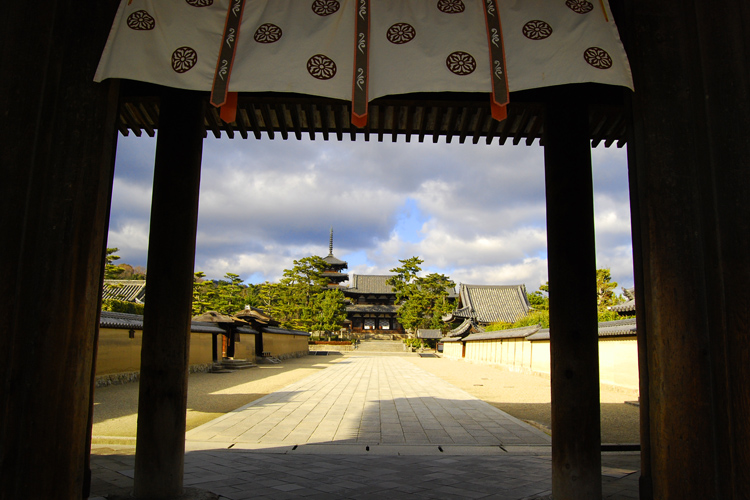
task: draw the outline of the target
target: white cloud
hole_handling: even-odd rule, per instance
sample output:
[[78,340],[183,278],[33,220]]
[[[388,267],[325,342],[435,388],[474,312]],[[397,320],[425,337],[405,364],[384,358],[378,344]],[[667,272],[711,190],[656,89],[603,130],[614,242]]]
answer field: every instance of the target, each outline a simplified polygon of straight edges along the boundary
[[[423,257],[427,269],[447,274],[457,282],[499,284],[525,283],[532,290],[546,280],[546,242],[543,149],[539,147],[504,147],[466,144],[378,142],[372,138],[370,142],[285,141],[208,139],[204,142],[196,265],[214,279],[232,271],[253,282],[278,279],[292,261],[311,254],[326,255],[329,227],[334,226],[336,257],[350,260],[350,274],[386,273],[414,254]],[[121,140],[116,176],[109,246],[119,246],[123,262],[145,266],[153,154],[153,140],[139,141]],[[623,151],[599,148],[593,150],[597,241],[597,255],[600,265],[608,265],[618,281],[632,281],[626,165]]]

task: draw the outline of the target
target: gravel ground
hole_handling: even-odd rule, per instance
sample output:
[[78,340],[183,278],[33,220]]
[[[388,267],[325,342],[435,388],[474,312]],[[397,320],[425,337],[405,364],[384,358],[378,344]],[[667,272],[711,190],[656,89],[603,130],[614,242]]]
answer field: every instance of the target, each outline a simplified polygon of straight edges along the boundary
[[[312,356],[285,360],[279,365],[261,365],[256,368],[221,374],[199,373],[189,375],[188,395],[187,431],[299,380],[342,359],[340,356]],[[506,371],[501,368],[439,358],[405,357],[417,366],[442,378],[448,382],[516,417],[531,423],[548,432],[550,424],[550,387],[548,378]],[[131,444],[136,435],[138,382],[98,388],[95,393],[94,425],[93,432],[95,444]],[[618,392],[602,390],[602,443],[639,443],[639,411],[637,407],[624,403],[636,398]]]

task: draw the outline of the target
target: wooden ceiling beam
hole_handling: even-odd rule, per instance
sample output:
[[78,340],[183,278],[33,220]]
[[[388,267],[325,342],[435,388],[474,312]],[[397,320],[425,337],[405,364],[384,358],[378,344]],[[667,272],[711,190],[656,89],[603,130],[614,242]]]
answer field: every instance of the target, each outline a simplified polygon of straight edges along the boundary
[[328,104],[324,104],[320,106],[321,125],[324,141],[329,141],[329,134],[330,108]]
[[133,132],[137,137],[141,137],[142,133],[142,129],[138,121],[133,114],[131,109],[133,104],[127,102],[121,109],[120,115],[124,120],[127,125]]
[[526,138],[526,145],[531,146],[536,139],[540,137],[540,133],[543,122],[542,116],[538,114],[534,114],[532,117],[532,121],[531,128]]
[[154,127],[156,122],[147,108],[147,103],[143,102],[139,102],[137,106],[139,113],[143,119],[143,125],[147,133],[151,137],[155,137],[155,132]]
[[261,132],[259,124],[257,118],[255,106],[251,102],[247,109],[247,116],[249,119],[250,125],[254,135],[257,140],[261,140]]
[[264,123],[264,127],[269,139],[273,140],[275,138],[274,127],[271,116],[270,111],[269,105],[266,103],[262,103],[260,106],[261,115]]
[[450,143],[456,130],[458,120],[461,115],[461,108],[452,107],[447,111],[450,113],[447,126],[446,133],[446,142]]
[[301,109],[299,104],[290,104],[290,113],[295,136],[296,140],[301,140],[302,135],[301,124],[300,115],[301,117]]
[[240,134],[243,139],[248,139],[248,134],[246,122],[247,117],[247,113],[238,105],[237,114],[235,122],[237,128]]
[[439,138],[442,127],[444,108],[442,107],[437,107],[436,110],[435,122],[433,128],[433,143],[437,143]]
[[532,116],[532,113],[526,107],[522,114],[520,122],[512,141],[513,145],[518,145],[522,139],[526,136],[526,130],[529,122]]
[[396,105],[389,108],[392,110],[392,123],[391,127],[392,133],[392,142],[397,142],[397,137],[400,124],[400,116],[402,108],[401,106]]
[[309,103],[305,106],[307,127],[310,136],[310,140],[315,140],[315,104]]
[[477,112],[476,123],[474,127],[474,133],[472,139],[472,144],[478,144],[481,134],[484,130],[487,116],[487,107],[480,107]]
[[218,140],[221,138],[221,131],[219,128],[221,121],[217,108],[211,106],[209,110],[207,118],[204,121],[207,126]]
[[288,140],[288,129],[286,117],[286,108],[285,104],[281,103],[277,103],[273,105],[273,109],[275,114],[276,115],[280,133],[283,140]]
[[[510,139],[516,144],[532,145],[538,138],[542,144],[544,106],[540,104],[545,94],[541,91],[527,91],[513,94],[508,109],[508,119],[499,123],[491,118],[484,94],[410,94],[406,96],[390,96],[376,99],[370,103],[368,120],[364,129],[353,128],[349,120],[351,105],[348,101],[291,94],[240,94],[238,116],[235,122],[224,124],[210,107],[206,107],[205,126],[215,136],[221,136],[222,129],[231,137],[235,133],[247,138],[251,129],[257,140],[265,130],[270,138],[276,138],[276,132],[286,141],[292,134],[300,140],[303,132],[307,132],[312,140],[317,132],[321,132],[326,140],[344,140],[347,130],[352,141],[362,134],[367,141],[371,133],[377,135],[379,142],[388,134],[395,142],[402,133],[408,143],[414,135],[421,143],[428,134],[437,142],[443,135],[447,144],[458,136],[458,142],[465,143],[470,138],[476,145],[483,137],[488,145],[498,136],[501,145]],[[152,86],[128,86],[123,94],[117,128],[123,135],[132,132],[138,137],[143,131],[152,136],[158,128],[159,108],[158,92],[146,93]],[[603,98],[591,103],[591,144],[623,147],[627,141],[625,126],[627,122],[622,113],[621,103],[611,98]]]
[[334,104],[332,111],[332,115],[334,127],[336,131],[336,136],[338,141],[343,141],[343,129],[341,116],[341,111],[340,106],[335,106]]
[[410,142],[411,136],[413,131],[414,121],[414,115],[416,111],[416,107],[411,103],[407,108],[407,112],[405,132],[405,139],[407,143]]
[[499,145],[504,145],[508,138],[511,134],[512,128],[516,121],[517,115],[514,111],[514,113],[508,113],[508,117],[503,123],[500,134],[499,139]]
[[418,140],[421,144],[424,140],[428,119],[428,114],[430,111],[427,106],[421,106],[421,118],[419,128],[419,133]]
[[471,125],[474,121],[477,121],[481,110],[481,108],[475,109],[473,113],[469,108],[465,108],[464,115],[459,123],[460,132],[459,139],[459,144],[464,144],[467,137],[469,133],[469,129]]
[[[496,135],[496,131],[502,122],[496,120],[491,118],[488,126],[488,130],[486,136],[486,144],[489,146]],[[506,119],[505,121],[507,121],[507,117]]]
[[383,136],[385,129],[385,105],[378,105],[378,142],[383,142]]

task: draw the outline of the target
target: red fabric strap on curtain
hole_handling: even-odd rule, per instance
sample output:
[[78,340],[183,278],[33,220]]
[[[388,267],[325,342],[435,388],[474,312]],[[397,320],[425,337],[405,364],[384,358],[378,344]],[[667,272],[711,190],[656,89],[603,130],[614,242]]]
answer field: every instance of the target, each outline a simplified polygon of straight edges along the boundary
[[359,128],[363,128],[367,125],[368,113],[369,58],[370,24],[370,0],[359,0],[356,11],[355,27],[354,71],[352,89],[352,105],[351,124]]
[[237,94],[228,92],[229,81],[235,56],[237,42],[239,34],[245,0],[231,0],[228,9],[222,41],[213,82],[210,103],[216,107],[221,107],[220,117],[228,123],[236,120]]

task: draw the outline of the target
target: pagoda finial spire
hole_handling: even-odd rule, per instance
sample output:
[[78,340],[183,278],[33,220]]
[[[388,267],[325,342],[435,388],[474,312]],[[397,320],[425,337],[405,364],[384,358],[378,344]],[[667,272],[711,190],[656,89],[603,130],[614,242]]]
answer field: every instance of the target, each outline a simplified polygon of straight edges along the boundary
[[333,230],[332,225],[330,231],[329,250],[329,255],[333,255]]

